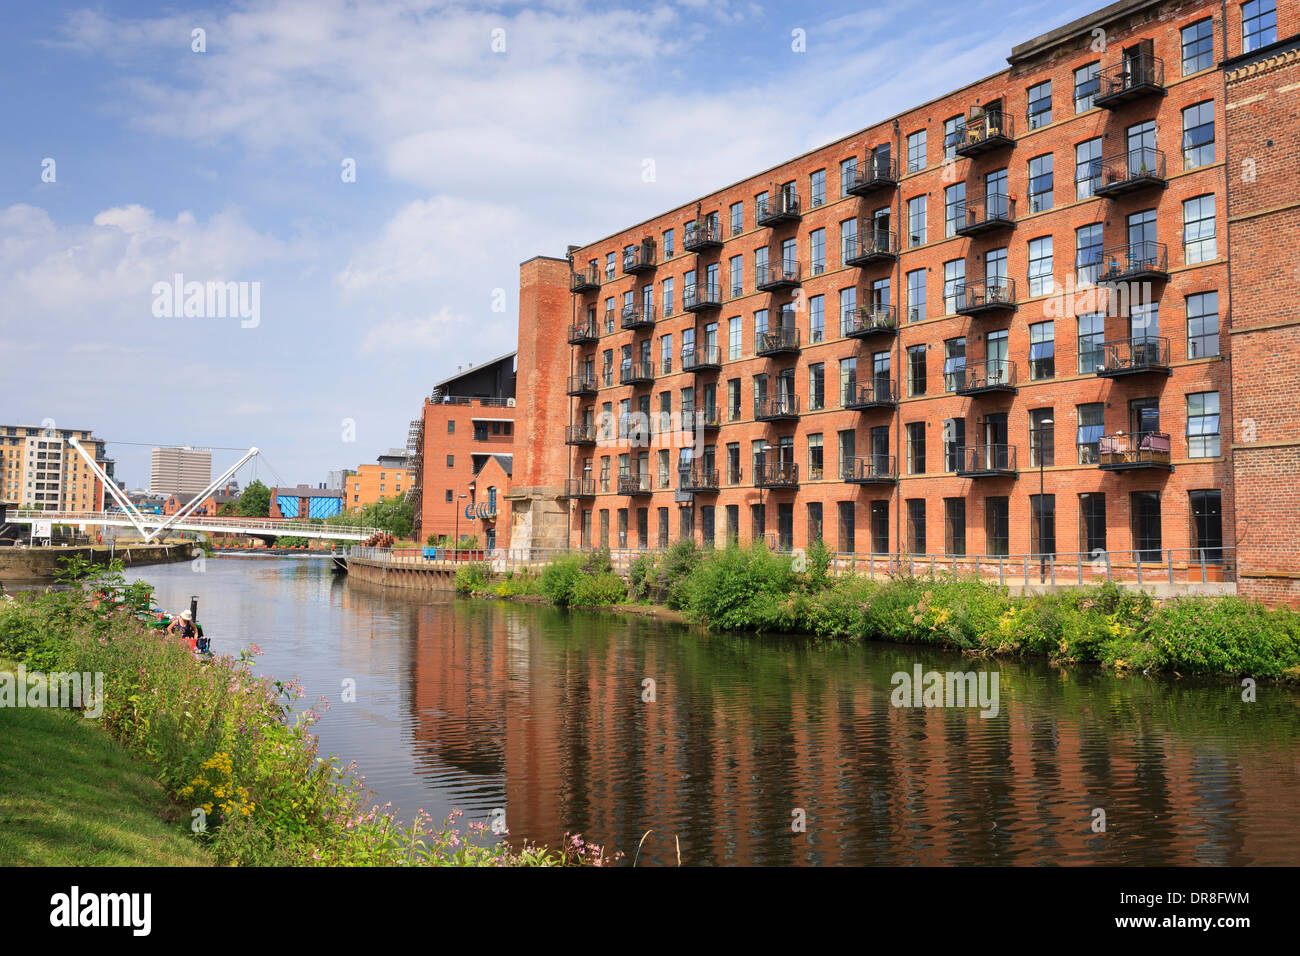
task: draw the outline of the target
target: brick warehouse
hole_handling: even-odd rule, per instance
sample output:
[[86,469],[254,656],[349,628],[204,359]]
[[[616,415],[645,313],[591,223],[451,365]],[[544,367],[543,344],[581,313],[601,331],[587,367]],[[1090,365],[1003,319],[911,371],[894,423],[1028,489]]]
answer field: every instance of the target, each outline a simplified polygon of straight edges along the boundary
[[[1012,49],[1009,69],[558,258],[534,258],[520,268],[520,462],[513,492],[515,543],[658,547],[687,536],[706,543],[728,536],[799,548],[820,535],[838,552],[954,555],[1094,555],[1240,570],[1240,591],[1294,599],[1296,503],[1278,494],[1278,478],[1295,474],[1300,434],[1283,351],[1295,335],[1296,239],[1296,4],[1124,0]],[[1241,150],[1255,162],[1249,189],[1240,181]]]

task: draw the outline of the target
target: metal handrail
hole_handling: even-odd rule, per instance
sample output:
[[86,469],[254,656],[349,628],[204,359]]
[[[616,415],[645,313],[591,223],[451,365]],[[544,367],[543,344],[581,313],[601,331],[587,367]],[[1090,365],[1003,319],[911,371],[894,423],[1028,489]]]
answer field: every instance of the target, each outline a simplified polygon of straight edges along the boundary
[[850,409],[873,404],[894,403],[897,399],[896,383],[889,379],[871,379],[864,383],[850,382],[844,384],[841,394],[842,407]]
[[870,479],[892,479],[898,476],[895,455],[875,454],[849,458],[841,463],[841,480],[848,482],[860,481]]
[[1114,281],[1122,279],[1127,276],[1144,272],[1167,272],[1167,245],[1150,239],[1104,248],[1101,254],[1101,272],[1098,281]]
[[1017,381],[1017,367],[1015,361],[986,359],[963,366],[960,372],[955,371],[949,374],[959,376],[956,391],[1002,386],[1015,386]]
[[898,249],[897,233],[889,230],[873,229],[858,235],[845,236],[843,240],[845,261],[878,255],[885,256],[897,255]]
[[956,311],[960,312],[965,309],[974,309],[993,305],[1006,306],[1014,306],[1016,301],[1015,282],[1013,278],[998,277],[968,280],[954,283],[952,295],[956,298]]
[[1017,446],[1009,444],[989,443],[956,446],[956,452],[959,460],[957,474],[993,471],[1015,471],[1017,467]]
[[762,331],[756,334],[755,348],[756,354],[780,350],[800,348],[800,333],[798,329],[789,327],[780,327],[773,330]]
[[1131,56],[1125,56],[1120,63],[1101,72],[1099,90],[1096,99],[1103,100],[1107,97],[1133,90],[1145,86],[1164,87],[1164,65],[1162,59],[1149,54],[1139,54]]
[[895,306],[885,305],[850,307],[845,309],[842,314],[841,335],[847,337],[885,331],[896,331],[898,327]]
[[765,398],[755,397],[754,402],[754,418],[759,419],[795,415],[799,415],[799,396],[795,395],[787,396],[773,396]]

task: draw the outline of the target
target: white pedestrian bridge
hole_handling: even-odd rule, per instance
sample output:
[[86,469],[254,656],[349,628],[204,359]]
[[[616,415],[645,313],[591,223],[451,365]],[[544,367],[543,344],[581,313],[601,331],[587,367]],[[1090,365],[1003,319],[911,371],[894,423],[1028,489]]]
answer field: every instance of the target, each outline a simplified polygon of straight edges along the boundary
[[8,512],[6,522],[23,524],[44,523],[55,525],[71,525],[133,527],[145,534],[146,539],[152,539],[161,529],[241,534],[252,536],[291,536],[307,538],[363,541],[378,533],[379,529],[322,524],[313,522],[255,517],[229,516],[183,516],[176,520],[171,516],[138,513],[134,515],[121,511],[91,512],[67,512],[26,509]]

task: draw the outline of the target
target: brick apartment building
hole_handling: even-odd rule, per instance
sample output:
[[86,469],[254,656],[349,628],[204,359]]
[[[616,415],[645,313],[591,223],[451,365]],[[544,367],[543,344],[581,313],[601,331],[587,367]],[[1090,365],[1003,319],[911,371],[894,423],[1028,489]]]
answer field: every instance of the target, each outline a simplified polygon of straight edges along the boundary
[[437,383],[423,405],[420,417],[411,422],[407,449],[414,467],[411,493],[416,501],[414,535],[419,544],[433,537],[475,536],[481,547],[506,547],[510,541],[510,522],[497,520],[497,507],[508,491],[514,451],[516,415],[515,351],[476,366],[472,365]]
[[358,513],[366,507],[387,500],[404,497],[412,489],[414,471],[404,450],[392,449],[387,454],[379,456],[376,464],[362,464],[342,480],[345,493],[345,510]]
[[[1235,567],[1242,593],[1300,594],[1294,481],[1300,462],[1300,419],[1295,408],[1298,258],[1297,3],[1124,0],[1013,48],[1004,71],[555,259],[533,258],[521,266],[520,334],[521,454],[515,481],[517,543],[657,547],[684,538],[717,543],[727,536],[798,548],[820,536],[838,552],[955,555],[1109,555],[1113,560]],[[537,523],[542,512],[565,520],[559,535]]]

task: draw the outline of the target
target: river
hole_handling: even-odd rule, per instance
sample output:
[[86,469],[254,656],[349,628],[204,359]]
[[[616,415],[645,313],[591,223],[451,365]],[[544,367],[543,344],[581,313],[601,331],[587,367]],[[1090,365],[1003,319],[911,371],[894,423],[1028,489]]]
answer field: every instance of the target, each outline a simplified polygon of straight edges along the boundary
[[[640,863],[682,864],[972,864],[1295,865],[1300,854],[1300,694],[1263,685],[1251,704],[1234,682],[1117,676],[1032,662],[972,662],[933,649],[885,644],[860,645],[747,635],[709,635],[654,620],[378,589],[329,574],[328,563],[314,560],[211,558],[197,571],[189,564],[149,566],[131,573],[156,585],[161,606],[179,610],[198,594],[202,621],[218,654],[257,642],[261,673],[302,681],[308,702],[323,694],[333,703],[318,727],[322,751],[356,763],[380,803],[391,801],[405,816],[420,807],[440,818],[453,808],[486,823],[502,811],[511,837],[556,845],[567,831],[633,857],[643,836]],[[892,675],[916,666],[941,671],[997,670],[1000,713],[986,719],[975,708],[891,707]],[[341,701],[346,681],[355,681],[356,702]]]

